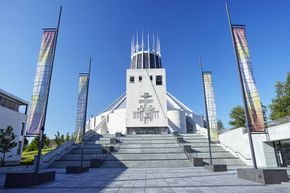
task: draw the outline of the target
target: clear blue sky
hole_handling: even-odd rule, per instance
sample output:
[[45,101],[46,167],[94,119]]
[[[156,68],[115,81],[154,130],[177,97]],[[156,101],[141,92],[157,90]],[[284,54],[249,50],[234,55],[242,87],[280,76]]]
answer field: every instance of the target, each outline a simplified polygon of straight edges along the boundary
[[[89,58],[92,55],[93,61],[89,98],[88,115],[94,115],[101,112],[108,105],[125,91],[125,73],[130,63],[130,40],[132,33],[142,29],[159,32],[161,39],[161,49],[163,64],[167,72],[167,90],[197,113],[204,113],[204,107],[200,73],[198,65],[198,57],[202,55],[206,70],[212,70],[217,104],[217,115],[227,127],[229,119],[229,113],[233,106],[241,105],[242,101],[235,59],[226,14],[224,0],[122,0],[89,0],[83,1],[69,0],[63,1],[57,0],[43,1],[35,0],[19,1],[13,0],[8,1],[0,0],[0,88],[24,99],[30,101],[43,27],[56,27],[59,5],[63,5],[63,13],[54,67],[47,117],[46,132],[49,136],[53,136],[57,131],[64,133],[74,131],[76,114],[78,82],[78,73],[87,71]],[[269,105],[275,94],[275,80],[285,80],[286,74],[290,69],[290,1],[286,0],[231,0],[230,4],[233,23],[247,24],[247,33],[255,79],[263,104]]]

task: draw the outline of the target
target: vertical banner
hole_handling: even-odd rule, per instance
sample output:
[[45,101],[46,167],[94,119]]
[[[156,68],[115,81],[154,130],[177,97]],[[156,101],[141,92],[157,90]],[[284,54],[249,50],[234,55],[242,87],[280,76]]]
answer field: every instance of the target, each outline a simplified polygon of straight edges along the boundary
[[81,143],[83,138],[85,127],[86,116],[86,112],[88,89],[89,74],[85,73],[81,73],[79,79],[79,85],[78,98],[77,111],[76,122],[75,141],[77,143]]
[[251,132],[264,132],[264,122],[262,109],[259,94],[255,82],[251,65],[250,56],[244,27],[236,26],[232,26],[233,33],[236,52],[238,57],[239,66],[239,70],[241,74],[242,80],[242,84],[244,89],[246,100],[246,107],[248,123],[250,128],[249,128]]
[[212,83],[212,76],[211,72],[203,72],[204,87],[207,106],[209,126],[210,130],[211,141],[219,141],[218,134],[217,121],[216,114],[216,110],[215,97],[213,88]]
[[27,124],[26,135],[39,135],[41,127],[43,126],[45,110],[47,105],[50,81],[52,73],[54,52],[56,40],[57,29],[45,29],[43,32],[42,42],[40,50],[36,72],[33,89],[30,109],[29,114],[27,120]]

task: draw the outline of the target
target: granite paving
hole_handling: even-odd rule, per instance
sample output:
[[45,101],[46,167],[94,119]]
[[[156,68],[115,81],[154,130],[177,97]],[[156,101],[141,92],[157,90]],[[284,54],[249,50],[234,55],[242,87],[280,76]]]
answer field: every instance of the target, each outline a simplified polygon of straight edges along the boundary
[[28,188],[12,189],[7,189],[3,188],[5,177],[2,173],[0,176],[0,192],[7,193],[89,193],[96,193],[100,192],[113,193],[125,193],[129,192],[136,193],[197,193],[290,193],[290,184],[286,183],[275,185],[265,185],[237,178],[236,170],[230,170],[226,172],[217,172],[215,173],[207,171],[202,168],[182,167],[184,168],[110,168],[90,169],[89,172],[81,174],[65,174],[65,169],[56,169],[57,174],[55,181]]

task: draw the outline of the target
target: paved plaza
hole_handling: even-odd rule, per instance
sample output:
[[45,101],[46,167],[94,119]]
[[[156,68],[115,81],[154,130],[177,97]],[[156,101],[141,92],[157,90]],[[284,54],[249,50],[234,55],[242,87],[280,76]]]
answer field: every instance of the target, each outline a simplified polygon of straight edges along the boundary
[[127,169],[123,168],[113,168],[107,169],[103,169],[90,169],[89,173],[77,174],[65,174],[65,172],[62,168],[57,170],[56,180],[53,182],[25,189],[3,189],[4,175],[1,175],[0,181],[1,187],[0,192],[11,193],[34,193],[38,192],[45,193],[57,193],[61,192],[66,193],[72,193],[79,192],[83,193],[106,192],[110,193],[129,192],[137,193],[141,192],[152,193],[168,193],[172,192],[185,193],[230,193],[234,192],[241,193],[247,192],[252,193],[290,193],[290,185],[287,183],[276,185],[264,185],[240,179],[238,179],[235,170],[231,170],[227,172],[220,172],[214,173],[206,171],[202,168],[147,168],[137,169],[131,168]]

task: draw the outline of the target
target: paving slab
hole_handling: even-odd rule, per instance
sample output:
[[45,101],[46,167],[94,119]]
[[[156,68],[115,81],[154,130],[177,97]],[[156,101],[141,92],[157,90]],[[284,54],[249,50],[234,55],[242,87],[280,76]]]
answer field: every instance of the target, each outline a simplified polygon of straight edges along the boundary
[[202,168],[185,167],[181,168],[102,168],[90,169],[89,172],[81,174],[65,174],[64,169],[56,169],[56,181],[28,188],[14,189],[4,189],[3,186],[5,178],[3,174],[0,177],[0,193],[49,193],[72,193],[76,192],[81,193],[88,193],[103,192],[110,193],[131,192],[136,193],[140,192],[149,193],[168,193],[172,192],[185,193],[220,193],[260,193],[269,192],[290,193],[290,187],[289,183],[285,183],[276,185],[264,185],[238,178],[236,170],[231,170],[226,172],[214,173],[207,171]]

